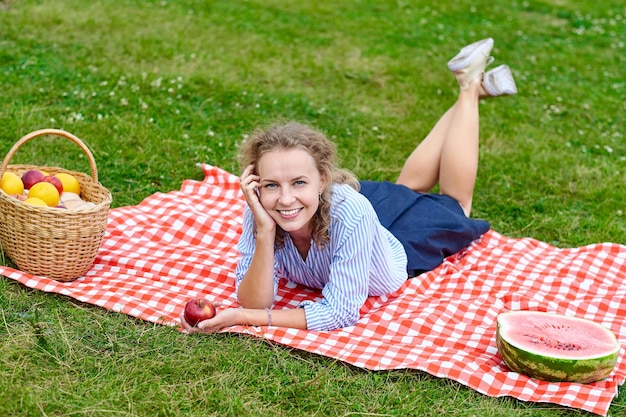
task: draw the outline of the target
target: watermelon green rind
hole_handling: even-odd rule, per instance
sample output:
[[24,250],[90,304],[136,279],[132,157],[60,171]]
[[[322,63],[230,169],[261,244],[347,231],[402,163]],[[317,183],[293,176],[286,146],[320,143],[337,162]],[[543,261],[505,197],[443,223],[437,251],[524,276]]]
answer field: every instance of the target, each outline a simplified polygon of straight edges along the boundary
[[[541,353],[533,352],[515,345],[514,341],[506,340],[502,323],[506,321],[506,315],[520,313],[520,317],[525,317],[522,312],[509,312],[500,314],[496,331],[496,340],[499,353],[506,365],[513,371],[538,379],[553,382],[569,382],[588,383],[602,380],[611,374],[619,357],[620,345],[611,332],[603,328],[607,333],[607,338],[609,342],[613,340],[614,344],[602,352],[591,355],[583,355],[579,358],[559,357],[558,352],[550,353]],[[564,316],[550,315],[550,319],[567,318]],[[527,317],[533,318],[537,316],[535,312]],[[599,325],[587,321],[588,324]]]

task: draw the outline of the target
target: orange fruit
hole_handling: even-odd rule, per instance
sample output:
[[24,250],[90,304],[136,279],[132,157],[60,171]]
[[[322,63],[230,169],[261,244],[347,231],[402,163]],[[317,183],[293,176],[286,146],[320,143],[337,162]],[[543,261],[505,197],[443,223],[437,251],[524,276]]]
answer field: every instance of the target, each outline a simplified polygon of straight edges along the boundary
[[24,194],[24,185],[20,177],[15,174],[11,172],[5,172],[2,176],[0,183],[0,188],[8,194]]
[[32,186],[28,194],[29,199],[30,198],[34,197],[42,200],[49,206],[53,207],[58,205],[60,197],[59,192],[53,184],[46,182],[39,182]]
[[34,205],[35,206],[48,206],[46,203],[46,202],[39,198],[35,197],[29,197],[23,202],[26,204]]
[[54,175],[61,181],[63,188],[63,192],[71,192],[80,195],[80,184],[78,180],[73,175],[66,173],[58,173]]

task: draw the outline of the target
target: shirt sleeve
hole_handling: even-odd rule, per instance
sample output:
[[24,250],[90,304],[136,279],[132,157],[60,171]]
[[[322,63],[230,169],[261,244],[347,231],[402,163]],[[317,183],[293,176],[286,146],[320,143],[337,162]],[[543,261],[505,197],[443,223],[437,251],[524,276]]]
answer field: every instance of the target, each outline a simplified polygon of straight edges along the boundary
[[[240,254],[240,258],[235,269],[236,287],[237,294],[239,286],[250,266],[254,253],[256,245],[256,241],[254,227],[254,217],[250,208],[246,205],[244,210],[242,231],[237,248]],[[274,296],[276,296],[278,285],[278,281],[276,260],[274,258],[274,275],[273,279],[274,283]]]
[[360,317],[360,310],[368,296],[369,280],[369,270],[373,245],[373,237],[372,228],[376,226],[367,216],[363,216],[347,225],[338,220],[334,220],[335,224],[333,232],[335,241],[331,242],[335,246],[330,269],[329,280],[322,290],[323,299],[317,302],[305,301],[300,306],[304,308],[307,322],[307,329],[327,331],[354,325]]

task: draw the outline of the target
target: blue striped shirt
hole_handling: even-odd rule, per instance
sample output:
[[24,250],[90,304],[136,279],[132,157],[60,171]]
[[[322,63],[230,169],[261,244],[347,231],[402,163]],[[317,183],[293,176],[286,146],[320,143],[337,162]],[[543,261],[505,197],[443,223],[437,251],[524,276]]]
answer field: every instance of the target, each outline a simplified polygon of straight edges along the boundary
[[[322,290],[322,299],[318,301],[307,300],[300,305],[305,311],[308,330],[331,330],[354,325],[359,318],[359,311],[368,296],[378,296],[396,291],[407,279],[407,256],[401,243],[386,229],[381,225],[371,204],[365,197],[347,185],[335,185],[332,190],[330,241],[322,250],[313,243],[305,260],[301,257],[290,237],[286,234],[284,247],[274,253],[274,294],[276,294],[279,276],[289,281]],[[255,247],[253,214],[247,205],[244,214],[242,234],[238,246],[241,257],[236,269],[236,284],[238,288],[251,262]]]

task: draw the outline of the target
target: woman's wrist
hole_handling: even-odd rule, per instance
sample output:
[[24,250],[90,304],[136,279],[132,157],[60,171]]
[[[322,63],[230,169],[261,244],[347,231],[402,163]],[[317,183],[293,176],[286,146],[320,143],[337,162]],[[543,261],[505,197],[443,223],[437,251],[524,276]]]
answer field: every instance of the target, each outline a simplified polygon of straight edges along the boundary
[[267,327],[272,326],[272,310],[269,308],[265,308],[266,314],[267,312],[268,320]]
[[275,223],[273,225],[261,226],[257,225],[256,235],[255,238],[257,242],[262,241],[267,241],[273,245],[276,234],[276,228]]
[[239,308],[240,314],[240,318],[239,322],[243,325],[258,326],[272,326],[272,311],[270,308],[258,309],[250,309],[241,307]]

